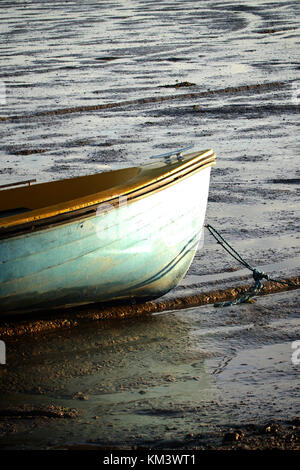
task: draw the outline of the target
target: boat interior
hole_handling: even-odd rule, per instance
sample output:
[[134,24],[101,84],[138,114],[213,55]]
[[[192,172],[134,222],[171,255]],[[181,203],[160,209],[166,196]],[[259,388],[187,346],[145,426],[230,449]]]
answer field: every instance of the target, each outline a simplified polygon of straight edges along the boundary
[[144,188],[144,194],[153,183],[162,188],[170,179],[177,179],[191,171],[204,166],[214,164],[215,156],[212,149],[188,154],[179,159],[162,160],[145,165],[99,173],[91,175],[59,180],[50,182],[33,184],[13,188],[11,183],[0,190],[0,228],[8,227],[54,216],[59,214],[76,210],[116,198]]
[[67,179],[59,180],[51,182],[36,184],[10,189],[0,191],[0,218],[23,213],[45,207],[56,205],[65,201],[71,201],[79,198],[81,199],[95,193],[104,192],[109,189],[119,186],[137,176],[141,169],[134,167],[91,175]]

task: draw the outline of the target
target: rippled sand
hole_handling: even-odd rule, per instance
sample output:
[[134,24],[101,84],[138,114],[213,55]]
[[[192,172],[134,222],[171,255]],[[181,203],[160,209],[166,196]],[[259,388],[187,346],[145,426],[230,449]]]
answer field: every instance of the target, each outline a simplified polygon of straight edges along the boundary
[[[297,276],[300,256],[298,228],[299,208],[299,161],[296,138],[299,103],[299,1],[270,2],[128,1],[115,2],[1,2],[0,11],[2,19],[0,49],[0,133],[3,143],[0,153],[0,184],[31,178],[43,181],[86,174],[149,161],[149,156],[192,144],[197,148],[213,148],[217,154],[217,165],[212,172],[207,221],[218,228],[250,262],[276,278]],[[7,410],[24,405],[76,408],[79,418],[43,423],[38,420],[5,418],[0,431],[4,447],[44,448],[68,443],[161,444],[179,441],[199,446],[198,433],[204,443],[221,441],[223,431],[239,424],[262,423],[277,418],[287,425],[299,411],[298,366],[291,364],[291,341],[300,339],[297,291],[259,298],[256,304],[218,310],[211,306],[103,325],[27,340],[14,339],[7,342],[7,366],[1,366],[2,409]],[[207,233],[204,248],[197,255],[186,278],[166,299],[250,282],[249,274],[224,253]]]

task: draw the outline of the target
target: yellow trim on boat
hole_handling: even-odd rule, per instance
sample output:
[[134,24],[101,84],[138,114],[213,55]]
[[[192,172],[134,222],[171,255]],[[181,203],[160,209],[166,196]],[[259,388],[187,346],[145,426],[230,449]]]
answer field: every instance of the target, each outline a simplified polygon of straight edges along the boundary
[[[118,198],[127,196],[131,193],[153,185],[164,187],[164,180],[177,179],[188,173],[204,166],[212,166],[215,162],[215,156],[212,149],[186,155],[180,160],[161,161],[138,167],[134,167],[85,176],[32,185],[25,187],[4,190],[0,191],[0,215],[10,211],[11,215],[0,218],[0,229],[12,227],[52,217],[92,206]],[[19,208],[21,213],[13,214]]]

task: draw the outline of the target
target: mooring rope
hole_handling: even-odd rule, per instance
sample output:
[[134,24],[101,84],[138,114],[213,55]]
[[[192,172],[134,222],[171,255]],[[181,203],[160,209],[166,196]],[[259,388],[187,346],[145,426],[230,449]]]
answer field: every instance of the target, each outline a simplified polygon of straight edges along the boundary
[[209,224],[205,224],[205,226],[218,243],[236,260],[246,268],[252,272],[254,283],[248,290],[235,299],[231,301],[221,302],[213,304],[217,307],[221,307],[228,306],[249,302],[253,297],[259,293],[263,286],[263,279],[281,284],[290,286],[295,288],[295,284],[288,280],[281,280],[273,279],[267,274],[251,266],[225,239],[219,232],[219,231]]

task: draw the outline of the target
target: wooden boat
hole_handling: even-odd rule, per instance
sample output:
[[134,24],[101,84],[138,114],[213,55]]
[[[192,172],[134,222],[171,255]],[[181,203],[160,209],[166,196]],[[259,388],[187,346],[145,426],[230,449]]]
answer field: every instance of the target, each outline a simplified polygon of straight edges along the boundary
[[81,304],[127,298],[154,298],[162,295],[174,287],[186,273],[192,261],[202,234],[208,195],[210,168],[215,162],[215,156],[212,150],[186,154],[177,158],[160,159],[145,165],[63,180],[0,190],[0,314],[15,313],[60,307],[76,306]]

